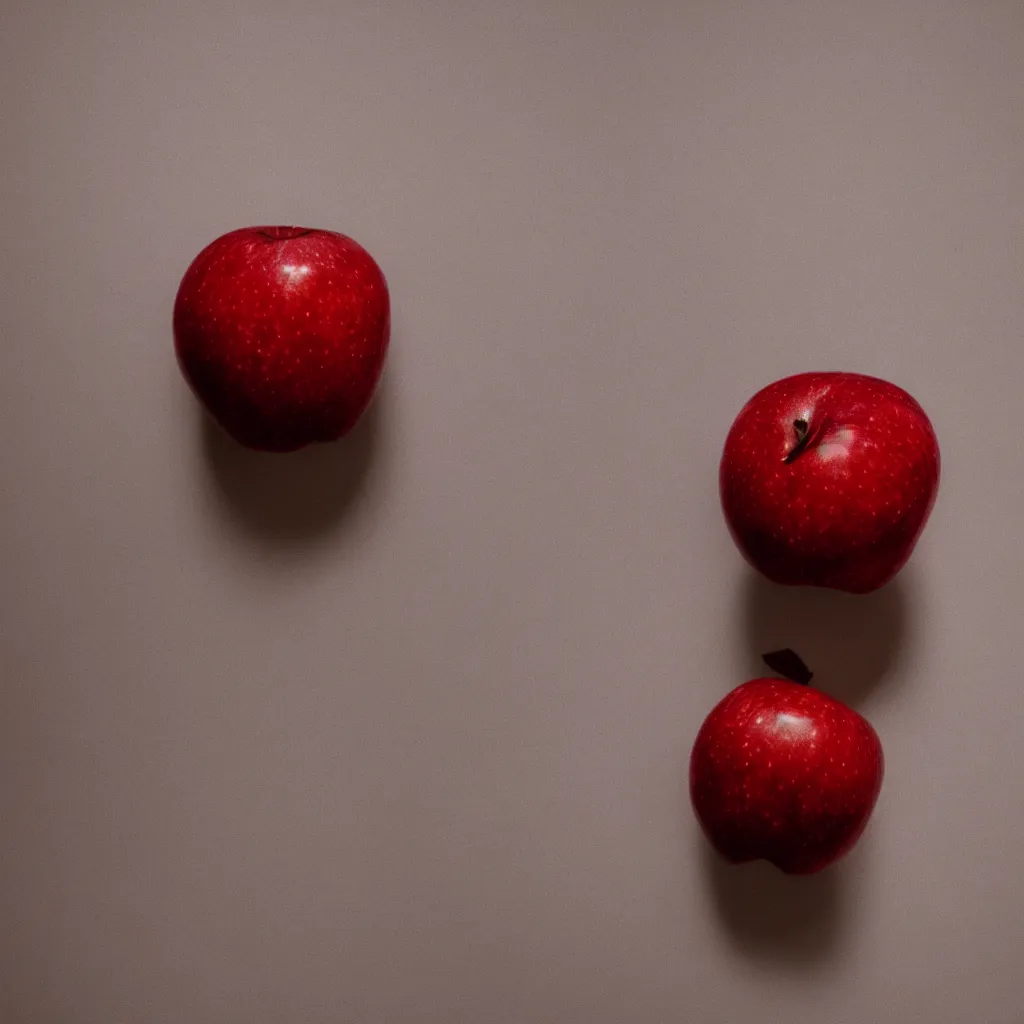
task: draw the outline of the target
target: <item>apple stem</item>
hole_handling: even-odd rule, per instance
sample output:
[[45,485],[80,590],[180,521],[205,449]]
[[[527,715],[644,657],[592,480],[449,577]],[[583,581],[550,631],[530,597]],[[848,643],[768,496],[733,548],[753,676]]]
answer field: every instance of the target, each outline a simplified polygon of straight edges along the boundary
[[763,654],[762,659],[768,667],[790,681],[800,685],[809,685],[814,675],[800,657],[789,648]]
[[809,425],[807,421],[803,419],[798,419],[793,422],[794,431],[796,438],[796,443],[792,450],[788,453],[784,460],[786,464],[792,463],[807,447],[810,437]]

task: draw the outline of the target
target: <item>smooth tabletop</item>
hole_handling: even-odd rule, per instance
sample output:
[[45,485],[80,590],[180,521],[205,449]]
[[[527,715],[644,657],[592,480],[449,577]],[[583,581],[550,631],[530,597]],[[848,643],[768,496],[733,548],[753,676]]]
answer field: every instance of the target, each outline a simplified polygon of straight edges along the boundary
[[[1024,551],[1020,397],[1024,370],[1024,7],[1016,0],[633,0],[35,2],[8,0],[1,8],[0,473],[0,1021],[24,1024],[1019,1024],[1022,1012]],[[370,414],[343,443],[284,457],[248,454],[207,424],[174,364],[170,309],[190,259],[217,234],[252,223],[318,226],[351,234],[377,258],[391,286],[394,330],[385,382]],[[944,460],[938,504],[912,561],[894,584],[868,598],[774,588],[753,578],[729,538],[718,503],[717,466],[726,431],[745,399],[772,379],[812,368],[869,372],[908,388],[933,418]],[[797,648],[822,686],[868,716],[883,741],[888,772],[875,815],[854,854],[820,876],[788,879],[764,864],[728,870],[712,858],[687,803],[687,758],[701,720],[727,690],[756,674],[761,651]]]

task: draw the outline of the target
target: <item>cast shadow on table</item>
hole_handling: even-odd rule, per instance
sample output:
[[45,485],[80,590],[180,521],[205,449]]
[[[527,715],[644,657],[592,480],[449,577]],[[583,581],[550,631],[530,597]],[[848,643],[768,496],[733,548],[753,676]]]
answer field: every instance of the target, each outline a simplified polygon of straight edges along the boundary
[[741,582],[739,616],[748,658],[747,678],[773,675],[760,658],[765,653],[787,647],[797,652],[815,675],[813,684],[856,708],[889,676],[894,683],[899,677],[893,671],[913,640],[910,610],[913,605],[914,571],[910,565],[888,585],[869,595],[853,595],[820,588],[779,586],[750,571]]
[[814,875],[788,876],[764,860],[733,866],[717,855],[702,834],[695,837],[702,847],[703,875],[712,894],[717,914],[730,943],[747,957],[776,965],[805,970],[829,959],[841,941],[846,912],[855,896],[851,891],[858,874],[852,861],[860,854],[857,847],[839,862]]
[[[763,653],[788,647],[796,651],[816,675],[812,684],[856,707],[892,675],[891,683],[899,680],[894,670],[913,638],[911,614],[915,581],[913,567],[908,567],[889,585],[870,595],[852,595],[824,589],[778,586],[749,571],[740,584],[738,617],[748,661],[745,678],[774,675],[762,662]],[[732,944],[749,957],[806,970],[828,959],[841,940],[846,912],[856,897],[850,890],[859,878],[856,861],[862,855],[867,836],[841,861],[812,876],[789,876],[764,861],[732,866],[719,857],[698,830],[702,853],[703,874],[714,899],[717,914]]]
[[386,374],[375,398],[356,426],[338,442],[312,445],[287,454],[254,452],[241,446],[226,435],[209,416],[202,412],[199,426],[202,455],[220,506],[232,523],[259,542],[285,546],[313,541],[350,524],[367,499],[369,480],[380,457],[383,430],[387,416],[388,392]]

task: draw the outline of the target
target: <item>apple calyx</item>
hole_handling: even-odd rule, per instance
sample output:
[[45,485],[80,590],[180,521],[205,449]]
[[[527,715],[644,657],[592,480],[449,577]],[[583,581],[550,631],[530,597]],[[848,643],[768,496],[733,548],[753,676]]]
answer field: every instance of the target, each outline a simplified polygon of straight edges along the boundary
[[792,650],[788,648],[763,654],[761,659],[771,669],[790,681],[799,685],[809,685],[814,675],[800,657]]
[[810,441],[811,435],[808,421],[800,418],[793,421],[793,427],[796,440],[795,446],[790,451],[784,458],[784,463],[789,464],[796,460],[806,449]]

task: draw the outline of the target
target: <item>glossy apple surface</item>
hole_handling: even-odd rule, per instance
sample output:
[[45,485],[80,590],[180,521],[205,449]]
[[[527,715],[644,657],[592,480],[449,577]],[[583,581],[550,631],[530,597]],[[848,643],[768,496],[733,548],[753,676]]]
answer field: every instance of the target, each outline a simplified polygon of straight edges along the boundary
[[853,709],[813,688],[784,680],[765,678],[750,681],[734,689],[711,711],[698,733],[690,761],[690,795],[696,815],[712,846],[732,864],[763,858],[790,874],[808,874],[821,870],[848,852],[863,832],[880,792],[884,769],[882,748],[873,727]]
[[777,381],[755,394],[740,411],[727,436],[720,466],[720,495],[728,527],[742,553],[755,568],[776,583],[827,587],[855,593],[872,592],[893,578],[910,556],[935,502],[940,474],[939,448],[931,423],[920,405],[903,389],[877,378],[849,373],[805,373]]
[[283,452],[342,437],[370,404],[382,372],[390,337],[389,292],[381,270],[366,250],[348,237],[330,231],[293,227],[251,227],[224,234],[201,251],[186,271],[176,297],[173,320],[176,353],[180,367],[197,397],[223,429],[240,443],[253,449]]

